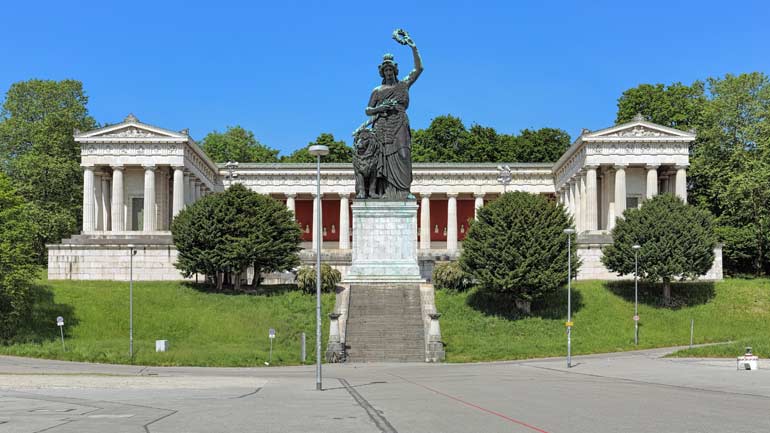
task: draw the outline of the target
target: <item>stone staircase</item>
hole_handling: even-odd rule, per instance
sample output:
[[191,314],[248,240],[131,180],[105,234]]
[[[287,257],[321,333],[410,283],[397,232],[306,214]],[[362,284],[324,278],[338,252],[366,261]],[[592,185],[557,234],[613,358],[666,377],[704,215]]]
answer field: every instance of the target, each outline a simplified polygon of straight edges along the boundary
[[350,288],[350,296],[346,332],[347,361],[352,362],[425,362],[426,357],[425,346],[425,332],[421,309],[421,302],[419,284],[396,284],[378,283],[363,285],[354,284]]

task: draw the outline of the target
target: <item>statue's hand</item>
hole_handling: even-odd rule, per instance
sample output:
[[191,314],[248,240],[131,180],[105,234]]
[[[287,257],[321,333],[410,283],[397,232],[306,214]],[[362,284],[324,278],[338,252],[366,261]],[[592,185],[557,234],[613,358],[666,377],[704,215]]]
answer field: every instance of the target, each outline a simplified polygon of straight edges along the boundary
[[405,39],[405,43],[412,48],[416,48],[416,46],[414,42],[411,38],[412,37],[407,36]]

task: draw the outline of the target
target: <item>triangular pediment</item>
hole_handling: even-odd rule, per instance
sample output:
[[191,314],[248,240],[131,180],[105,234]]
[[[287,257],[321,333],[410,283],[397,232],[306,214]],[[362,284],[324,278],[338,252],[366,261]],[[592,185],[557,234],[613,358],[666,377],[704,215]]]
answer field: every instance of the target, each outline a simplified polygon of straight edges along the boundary
[[642,120],[635,120],[633,121],[612,127],[589,133],[583,136],[583,139],[602,138],[611,138],[625,139],[629,138],[638,139],[673,138],[681,139],[694,138],[695,134],[691,132],[687,132]]
[[184,139],[189,137],[185,132],[177,132],[142,123],[137,120],[133,115],[129,115],[123,122],[95,130],[82,133],[76,133],[76,139],[152,139]]

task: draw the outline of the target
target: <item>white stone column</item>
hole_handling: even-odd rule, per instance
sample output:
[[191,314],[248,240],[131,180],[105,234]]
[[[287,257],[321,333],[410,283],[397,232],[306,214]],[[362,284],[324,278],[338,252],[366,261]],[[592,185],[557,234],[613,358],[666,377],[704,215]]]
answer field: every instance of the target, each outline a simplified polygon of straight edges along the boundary
[[349,195],[346,193],[340,193],[339,226],[338,228],[339,232],[339,248],[345,250],[350,248],[350,238],[349,201]]
[[287,209],[288,209],[294,214],[296,214],[296,194],[294,193],[290,193],[286,194],[287,199],[286,202]]
[[484,203],[484,201],[485,193],[475,193],[474,196],[475,200],[474,204],[475,208],[474,219],[478,218],[478,213],[479,209],[483,207]]
[[191,194],[192,199],[192,203],[196,203],[199,198],[199,187],[200,185],[198,180],[194,178],[193,177],[191,181],[192,189],[192,196]]
[[614,168],[608,168],[606,175],[607,178],[606,187],[607,204],[605,217],[607,222],[607,226],[606,227],[609,232],[614,227],[615,221],[615,175]]
[[429,250],[431,247],[431,234],[430,199],[431,193],[420,193],[421,201],[420,208],[421,206],[420,235],[420,249]]
[[447,224],[447,251],[454,254],[458,248],[457,205],[457,193],[448,193]]
[[675,187],[675,191],[676,195],[682,199],[686,204],[687,200],[687,195],[686,172],[687,165],[678,165],[676,167]]
[[156,192],[155,199],[155,212],[156,230],[160,231],[168,229],[168,217],[170,213],[169,204],[169,200],[171,197],[171,193],[169,183],[170,175],[169,170],[165,167],[160,167],[156,170],[155,183],[155,188]]
[[585,231],[588,230],[588,213],[587,190],[587,177],[585,169],[582,169],[580,175],[580,202],[581,224],[581,231]]
[[183,195],[184,207],[186,208],[190,203],[190,196],[189,179],[189,175],[186,171],[184,172],[183,173]]
[[322,231],[323,221],[321,216],[321,225],[318,224],[319,219],[318,217],[319,213],[322,217],[322,202],[323,192],[319,200],[318,197],[314,192],[313,197],[314,197],[313,204],[313,217],[312,224],[313,228],[312,235],[312,250],[317,251],[319,244],[322,248],[323,242],[322,235]]
[[577,232],[582,232],[584,229],[585,208],[584,203],[584,192],[585,194],[583,175],[581,171],[576,175],[575,182],[575,208],[576,216],[575,216]]
[[646,165],[646,198],[650,199],[658,194],[658,174],[657,170],[659,165]]
[[587,169],[585,178],[586,186],[586,225],[585,230],[592,231],[598,230],[598,220],[597,216],[598,208],[598,199],[597,174],[596,169],[599,167],[595,165],[586,166]]
[[568,193],[569,199],[568,197],[570,213],[573,219],[573,223],[577,229],[577,209],[576,205],[577,191],[577,185],[574,179],[570,179],[567,183],[568,187]]
[[124,166],[113,166],[112,181],[111,208],[111,226],[113,232],[120,232],[125,231],[124,188],[123,182],[124,172]]
[[109,175],[105,170],[101,177],[101,185],[102,193],[100,199],[101,203],[100,207],[102,214],[102,230],[109,231],[111,226],[110,215],[110,179]]
[[185,200],[185,193],[184,170],[182,166],[173,167],[173,188],[172,211],[172,217],[176,217],[179,212],[183,209]]
[[89,234],[95,231],[95,220],[94,197],[95,193],[94,188],[94,166],[83,166],[84,170],[83,195],[83,233]]
[[615,189],[614,187],[615,194],[614,205],[615,215],[615,219],[622,217],[623,213],[626,209],[626,174],[625,170],[628,165],[622,164],[615,164]]
[[144,205],[143,232],[150,232],[155,231],[156,227],[155,210],[155,173],[156,169],[155,165],[145,165],[144,182]]

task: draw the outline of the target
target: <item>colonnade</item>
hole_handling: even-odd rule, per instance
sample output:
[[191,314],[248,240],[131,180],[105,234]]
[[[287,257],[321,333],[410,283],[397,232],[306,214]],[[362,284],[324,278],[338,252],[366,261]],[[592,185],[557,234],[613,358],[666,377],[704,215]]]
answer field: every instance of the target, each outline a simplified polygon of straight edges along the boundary
[[[337,225],[339,232],[339,249],[346,250],[351,248],[350,235],[350,222],[349,210],[351,194],[341,193],[321,193],[320,208],[317,196],[313,192],[312,235],[312,246],[314,250],[322,233],[323,222],[319,227],[316,223],[319,212],[323,215],[324,197],[339,198],[339,220]],[[459,193],[441,193],[441,200],[445,195],[447,202],[446,249],[450,253],[456,253],[458,249],[459,238],[458,233],[458,202]],[[431,193],[417,193],[420,212],[420,220],[418,225],[419,235],[419,249],[427,250],[431,249]],[[287,209],[296,213],[297,193],[289,193],[285,195]],[[485,193],[473,193],[474,207],[476,213],[484,204]]]
[[[670,193],[675,194],[685,201],[687,200],[686,165],[667,165],[649,164],[637,166],[629,166],[629,164],[613,164],[611,165],[586,165],[569,179],[557,193],[560,202],[564,204],[572,217],[578,232],[605,230],[612,230],[618,217],[621,218],[629,202],[638,205],[641,200],[652,198],[660,193]],[[641,190],[635,194],[629,194],[628,189],[627,171],[631,168],[643,168],[645,172]]]
[[[181,166],[157,166],[152,163],[140,166],[111,165],[107,166],[84,165],[83,224],[83,233],[139,231],[137,227],[127,224],[126,217],[130,218],[128,210],[130,205],[126,200],[126,170],[137,171],[141,167],[143,171],[143,189],[141,194],[130,194],[129,198],[134,195],[141,196],[143,205],[142,232],[154,232],[162,230],[169,230],[171,221],[183,208],[211,192],[204,183]],[[99,176],[99,184],[94,180]]]

